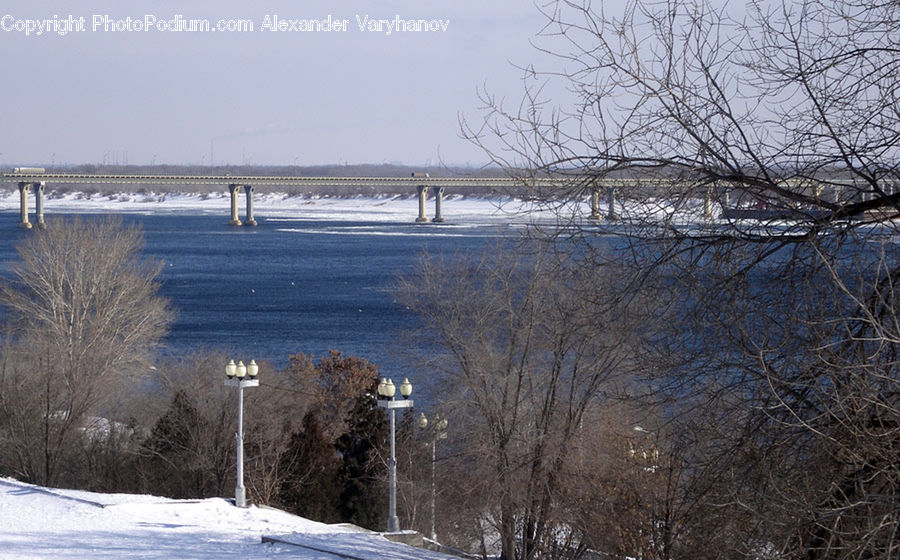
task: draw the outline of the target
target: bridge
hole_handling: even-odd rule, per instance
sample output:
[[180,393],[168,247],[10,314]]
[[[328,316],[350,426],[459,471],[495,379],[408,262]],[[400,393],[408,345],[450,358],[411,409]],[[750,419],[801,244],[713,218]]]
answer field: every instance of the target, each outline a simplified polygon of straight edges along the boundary
[[[257,226],[253,211],[253,189],[260,187],[340,187],[349,189],[370,187],[415,188],[418,194],[418,214],[415,223],[443,223],[442,205],[445,189],[483,188],[508,192],[521,191],[530,194],[540,190],[544,194],[564,193],[576,184],[585,195],[590,194],[591,220],[600,220],[600,191],[606,190],[608,220],[617,220],[616,202],[617,188],[639,188],[644,196],[663,195],[678,179],[650,178],[646,179],[576,176],[551,178],[545,177],[431,177],[426,173],[413,173],[408,177],[293,177],[271,176],[111,174],[47,173],[41,168],[18,168],[12,172],[0,173],[0,183],[17,183],[20,194],[20,227],[33,228],[29,217],[28,194],[34,189],[36,222],[39,228],[44,225],[43,192],[48,183],[83,185],[129,185],[133,186],[190,185],[220,186],[231,194],[231,225]],[[785,189],[806,190],[817,199],[822,196],[839,205],[870,199],[876,194],[851,180],[816,181],[789,179],[784,182]],[[703,203],[705,218],[713,218],[713,200],[718,196],[726,218],[745,218],[766,219],[765,211],[732,208],[729,199],[730,190],[726,184],[720,187],[707,185]],[[434,218],[426,216],[426,200],[429,189],[434,191]],[[238,216],[239,197],[242,190],[246,198],[246,217],[242,222]],[[887,194],[900,193],[900,184],[889,180],[884,187]],[[793,211],[789,209],[775,209],[774,217],[791,216]]]
[[[46,184],[155,186],[166,185],[201,185],[227,188],[231,196],[230,225],[257,226],[253,211],[253,194],[256,187],[342,187],[350,189],[368,187],[403,187],[416,188],[418,195],[418,214],[415,223],[440,223],[444,221],[442,206],[445,189],[484,188],[511,191],[526,188],[551,188],[563,185],[560,179],[539,178],[535,179],[468,177],[432,177],[424,173],[414,173],[408,177],[282,177],[278,176],[184,175],[92,174],[58,173],[47,173],[41,168],[19,168],[12,172],[0,173],[0,182],[17,183],[20,195],[20,227],[31,228],[32,224],[29,217],[28,196],[33,189],[35,204],[35,222],[40,228],[44,223],[43,194]],[[600,219],[599,200],[600,183],[606,187],[610,211],[607,218],[615,219],[615,189],[605,179],[592,187],[591,207],[593,219]],[[426,200],[429,189],[434,191],[434,217],[430,219],[426,214]],[[240,191],[245,193],[246,211],[242,222],[238,214]]]

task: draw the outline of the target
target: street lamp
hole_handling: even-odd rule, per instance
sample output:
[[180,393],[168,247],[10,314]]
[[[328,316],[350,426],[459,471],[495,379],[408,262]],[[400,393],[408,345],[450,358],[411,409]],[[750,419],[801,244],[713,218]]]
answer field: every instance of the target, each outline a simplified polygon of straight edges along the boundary
[[[436,494],[435,479],[436,445],[437,439],[446,439],[447,433],[448,422],[446,418],[436,417],[432,427],[431,442],[432,451],[431,466],[431,527],[430,538],[433,542],[437,540],[435,525],[436,516],[435,511]],[[423,430],[427,429],[429,422],[423,412],[418,419],[418,427]]]
[[[655,472],[658,467],[659,457],[659,452],[655,445],[650,444],[649,449],[645,444],[638,449],[634,448],[633,444],[629,443],[629,454],[632,459],[637,459],[639,458],[650,465],[643,468],[648,472]],[[651,437],[651,432],[641,426],[638,425],[633,428],[634,432],[640,434],[646,439]]]
[[379,397],[378,406],[390,412],[390,449],[389,472],[389,497],[388,532],[399,532],[399,520],[396,513],[396,468],[395,445],[395,409],[412,408],[414,402],[408,399],[412,392],[412,385],[406,377],[399,387],[403,400],[394,400],[397,388],[390,379],[382,378],[378,386],[377,392]]
[[257,376],[259,368],[255,360],[251,360],[249,365],[245,366],[241,360],[236,364],[230,359],[225,368],[226,376],[225,385],[238,388],[238,424],[236,436],[237,471],[236,476],[235,499],[235,506],[243,508],[247,507],[245,488],[243,484],[243,388],[248,387],[257,387],[259,383]]

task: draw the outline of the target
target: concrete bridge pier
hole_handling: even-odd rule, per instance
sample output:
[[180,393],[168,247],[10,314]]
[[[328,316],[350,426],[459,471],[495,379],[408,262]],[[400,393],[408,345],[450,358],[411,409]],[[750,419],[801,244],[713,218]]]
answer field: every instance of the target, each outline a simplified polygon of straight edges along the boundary
[[27,198],[31,185],[32,184],[23,182],[18,184],[18,187],[20,195],[20,218],[19,227],[26,229],[31,229],[32,225],[29,221],[28,203]]
[[616,211],[616,194],[615,187],[607,187],[607,198],[608,208],[607,219],[611,221],[615,221],[619,219],[619,216]]
[[713,197],[714,191],[712,186],[707,187],[707,188],[704,200],[704,208],[703,217],[708,220],[714,219],[713,208]]
[[238,198],[241,185],[231,184],[229,187],[231,198],[231,217],[229,225],[234,226],[241,226],[242,224],[238,216]]
[[45,224],[43,208],[43,195],[46,182],[34,183],[35,193],[35,201],[36,223],[37,227],[44,228]]
[[598,187],[591,187],[591,213],[588,219],[595,220],[600,220],[601,218],[599,207],[600,193]]
[[424,185],[417,185],[418,194],[418,198],[419,214],[415,221],[418,223],[427,223],[429,220],[426,214],[426,198],[429,186]]
[[246,205],[246,218],[243,226],[257,226],[258,224],[254,218],[253,211],[253,187],[250,185],[245,185]]
[[843,195],[843,190],[842,185],[836,183],[833,187],[833,202],[836,204],[844,204],[843,199],[842,201]]
[[435,187],[435,216],[432,221],[435,223],[442,223],[445,221],[442,215],[442,202],[444,187]]

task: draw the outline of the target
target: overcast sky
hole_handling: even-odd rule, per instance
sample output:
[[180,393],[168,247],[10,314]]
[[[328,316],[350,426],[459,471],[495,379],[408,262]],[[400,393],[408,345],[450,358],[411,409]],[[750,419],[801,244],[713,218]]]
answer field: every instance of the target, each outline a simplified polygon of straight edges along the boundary
[[[3,72],[0,93],[0,166],[63,163],[209,163],[212,155],[216,164],[295,164],[403,162],[410,165],[483,163],[485,155],[459,137],[458,114],[479,118],[477,88],[486,83],[493,92],[515,99],[520,94],[520,72],[509,63],[529,63],[537,57],[529,42],[542,27],[543,17],[529,0],[399,0],[315,2],[291,0],[256,1],[88,0],[73,2],[38,0],[3,0],[0,15],[0,49]],[[170,22],[176,18],[208,20],[214,30],[221,20],[250,20],[253,31],[141,31],[140,24]],[[360,30],[360,19],[396,19],[432,20],[447,30],[417,31]],[[326,19],[348,20],[344,31],[292,31],[290,20]],[[84,20],[84,29],[63,34],[65,22],[41,34],[25,32],[31,21],[55,18]],[[262,29],[277,16],[288,24],[286,32]],[[129,24],[118,21],[131,17],[131,30],[114,31]]]

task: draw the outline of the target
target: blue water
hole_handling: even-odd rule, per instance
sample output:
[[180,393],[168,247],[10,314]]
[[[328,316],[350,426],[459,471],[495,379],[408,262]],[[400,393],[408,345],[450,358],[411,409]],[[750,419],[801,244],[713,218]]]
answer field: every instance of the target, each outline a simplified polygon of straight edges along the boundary
[[[394,299],[393,290],[398,275],[411,273],[424,250],[432,254],[466,258],[480,253],[500,237],[514,233],[508,225],[419,225],[411,223],[370,223],[275,219],[261,222],[258,228],[231,228],[220,215],[163,214],[159,215],[124,215],[124,221],[140,224],[145,234],[145,255],[165,261],[161,291],[177,308],[177,318],[166,341],[167,351],[177,355],[208,348],[222,349],[237,357],[269,360],[278,366],[286,365],[288,356],[300,352],[320,356],[332,349],[367,358],[388,375],[402,377],[409,364],[408,354],[427,353],[430,349],[410,349],[401,335],[419,324],[417,318]],[[0,261],[6,274],[6,263],[15,258],[15,243],[30,233],[16,228],[17,213],[0,213]]]

